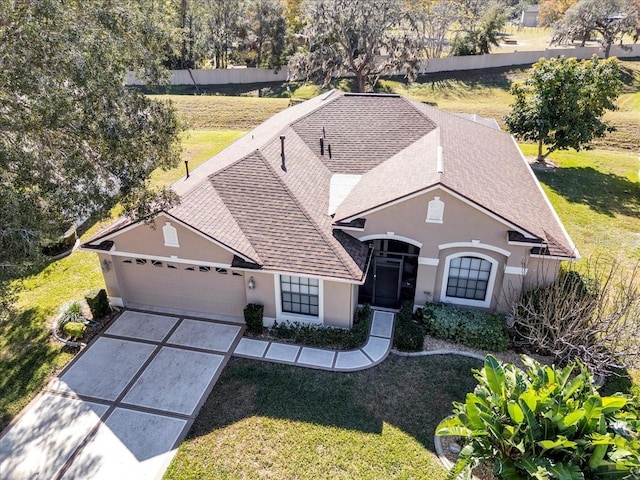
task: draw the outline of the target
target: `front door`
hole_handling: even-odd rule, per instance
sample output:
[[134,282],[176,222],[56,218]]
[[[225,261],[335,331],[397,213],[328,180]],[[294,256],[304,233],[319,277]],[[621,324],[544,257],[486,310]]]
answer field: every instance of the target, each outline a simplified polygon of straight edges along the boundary
[[394,240],[379,239],[371,242],[375,252],[364,285],[360,286],[358,302],[362,304],[368,303],[374,306],[390,308],[398,308],[403,301],[413,301],[415,295],[419,248],[413,245]]
[[390,308],[397,308],[400,291],[401,280],[400,276],[402,263],[402,259],[397,259],[378,257],[375,260],[375,273],[373,297],[373,305]]

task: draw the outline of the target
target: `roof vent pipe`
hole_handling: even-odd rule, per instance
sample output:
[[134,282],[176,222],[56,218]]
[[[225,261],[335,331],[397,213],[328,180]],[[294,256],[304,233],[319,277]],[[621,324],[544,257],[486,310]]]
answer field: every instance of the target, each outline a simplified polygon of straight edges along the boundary
[[332,157],[332,153],[331,146],[330,143],[327,148],[328,148],[328,154],[330,160]]
[[438,174],[442,174],[444,173],[443,154],[443,149],[440,145],[437,148],[437,172]]
[[320,152],[321,156],[324,156],[324,139],[322,138],[321,137],[319,141],[320,143]]
[[323,139],[327,138],[326,137],[325,127],[323,125],[322,129]]
[[282,159],[281,169],[286,172],[285,155],[285,137],[286,136],[282,135],[278,138],[280,138],[281,144],[281,161]]

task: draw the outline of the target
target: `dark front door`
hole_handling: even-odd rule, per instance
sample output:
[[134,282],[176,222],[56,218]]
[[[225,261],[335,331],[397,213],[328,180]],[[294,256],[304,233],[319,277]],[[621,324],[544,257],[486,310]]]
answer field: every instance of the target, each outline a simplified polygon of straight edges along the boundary
[[394,240],[373,240],[372,244],[375,253],[368,271],[365,283],[359,289],[359,303],[368,303],[374,306],[390,308],[398,308],[403,301],[413,301],[415,294],[419,248],[412,245]]
[[375,260],[375,276],[373,298],[373,305],[390,308],[396,308],[398,304],[400,289],[400,276],[402,260],[398,259],[394,259],[377,257]]

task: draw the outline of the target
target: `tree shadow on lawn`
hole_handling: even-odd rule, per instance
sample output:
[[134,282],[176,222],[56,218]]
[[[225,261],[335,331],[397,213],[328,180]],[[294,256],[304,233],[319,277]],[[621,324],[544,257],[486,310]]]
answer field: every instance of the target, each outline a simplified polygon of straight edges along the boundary
[[283,419],[378,434],[382,432],[383,423],[391,424],[413,437],[430,450],[434,450],[433,438],[436,425],[452,411],[452,401],[462,401],[466,393],[472,391],[476,383],[470,369],[483,366],[478,360],[455,356],[401,357],[392,355],[380,365],[364,371],[349,373],[329,372],[235,358],[231,359],[191,428],[188,438],[199,437],[252,416],[260,416]]
[[0,431],[4,428],[23,405],[33,395],[41,389],[55,363],[55,359],[61,352],[61,348],[49,342],[49,331],[42,328],[40,320],[42,313],[37,309],[32,308],[18,313],[14,312],[8,315],[6,320],[0,321],[0,337],[2,341],[0,351],[0,418]]
[[617,214],[636,217],[640,216],[640,183],[631,181],[624,177],[610,173],[603,173],[591,167],[570,167],[544,171],[536,171],[536,175],[540,181],[570,202],[586,204],[596,212],[610,216]]

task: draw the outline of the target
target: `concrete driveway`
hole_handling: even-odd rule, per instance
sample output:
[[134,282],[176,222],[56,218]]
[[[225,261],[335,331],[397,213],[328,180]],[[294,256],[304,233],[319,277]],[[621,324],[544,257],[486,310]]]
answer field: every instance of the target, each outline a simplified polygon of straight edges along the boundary
[[125,311],[107,330],[79,355],[23,412],[0,439],[0,477],[13,480],[30,479],[152,479],[161,477],[214,385],[222,370],[241,338],[243,326],[211,320],[129,311]]

